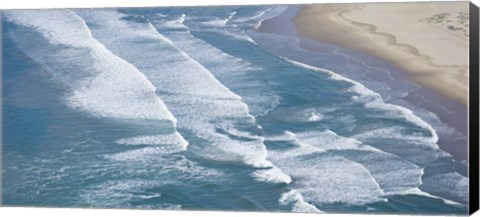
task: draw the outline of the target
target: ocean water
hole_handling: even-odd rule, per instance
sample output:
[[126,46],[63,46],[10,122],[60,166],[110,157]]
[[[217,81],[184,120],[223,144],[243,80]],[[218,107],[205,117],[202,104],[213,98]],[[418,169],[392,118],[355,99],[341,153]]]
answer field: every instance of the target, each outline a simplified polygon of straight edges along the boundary
[[[370,69],[364,64],[351,65],[343,53],[305,51],[294,35],[268,33],[255,30],[261,21],[277,16],[290,9],[286,6],[113,9],[77,9],[2,11],[3,92],[2,203],[9,206],[81,207],[157,209],[259,211],[282,212],[466,214],[468,205],[468,180],[464,165],[438,147],[438,139],[446,133],[433,114],[423,112],[408,104],[392,103],[390,97],[406,94],[414,84],[404,84],[393,90],[380,92],[381,82],[372,83],[353,76]],[[310,42],[327,50],[336,46]]]

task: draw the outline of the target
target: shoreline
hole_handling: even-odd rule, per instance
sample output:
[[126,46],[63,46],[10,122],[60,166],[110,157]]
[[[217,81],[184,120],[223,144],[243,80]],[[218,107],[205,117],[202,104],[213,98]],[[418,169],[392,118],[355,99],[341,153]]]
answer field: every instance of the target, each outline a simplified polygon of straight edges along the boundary
[[[468,4],[464,2],[446,2],[444,3],[436,3],[440,8],[430,12],[414,11],[409,15],[413,21],[407,22],[406,18],[399,19],[400,13],[413,8],[421,8],[429,4],[419,3],[386,3],[364,4],[333,4],[307,5],[300,10],[293,20],[297,28],[297,34],[319,41],[342,45],[347,48],[364,51],[374,56],[383,58],[405,71],[410,73],[410,79],[423,86],[433,89],[444,96],[458,101],[468,106],[468,39],[464,38],[465,44],[460,37],[431,24],[418,21],[422,17],[429,17],[440,11],[447,10],[454,11],[464,6],[468,10]],[[420,35],[412,38],[408,35]],[[455,9],[447,9],[453,5]],[[367,15],[372,13],[376,16]]]
[[[403,100],[409,104],[426,110],[433,113],[438,116],[441,122],[445,125],[453,128],[464,135],[467,135],[467,127],[465,124],[468,119],[466,114],[467,108],[463,103],[439,93],[434,89],[422,84],[416,89],[412,91],[405,97],[398,98]],[[313,40],[320,43],[325,43],[335,45],[339,45],[335,43],[331,43],[308,37],[304,37],[296,32],[297,25],[293,23],[293,20],[302,8],[301,6],[291,6],[291,9],[276,17],[262,21],[261,25],[256,30],[258,31],[290,36],[300,39],[300,47],[303,49],[318,52],[313,46],[309,46],[305,40]],[[392,76],[401,81],[416,81],[411,78],[411,73],[401,69],[391,62],[387,60],[371,54],[362,50],[358,50],[346,48],[341,45],[342,51],[348,55],[364,60],[369,66],[376,67],[390,71]],[[466,162],[467,158],[467,139],[450,138],[447,134],[439,134],[439,139],[438,144],[441,149],[451,154],[455,159]],[[397,103],[389,102],[395,104],[403,106]]]

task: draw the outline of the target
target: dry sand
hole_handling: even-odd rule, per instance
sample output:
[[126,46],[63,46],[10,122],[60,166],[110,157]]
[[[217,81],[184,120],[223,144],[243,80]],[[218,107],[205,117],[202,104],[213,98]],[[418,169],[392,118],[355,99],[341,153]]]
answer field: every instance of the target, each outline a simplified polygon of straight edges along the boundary
[[365,51],[373,55],[384,58],[406,71],[411,73],[411,79],[424,86],[432,89],[447,97],[454,99],[465,105],[468,105],[468,2],[428,2],[394,3],[337,4],[328,4],[308,5],[302,8],[294,19],[298,34],[312,38],[322,42],[328,42],[342,45],[346,47]]

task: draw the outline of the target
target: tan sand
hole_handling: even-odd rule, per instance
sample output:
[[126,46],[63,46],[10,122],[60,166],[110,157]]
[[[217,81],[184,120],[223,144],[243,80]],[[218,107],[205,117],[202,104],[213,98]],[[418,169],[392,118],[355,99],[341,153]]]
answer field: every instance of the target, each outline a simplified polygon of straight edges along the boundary
[[374,55],[388,60],[404,70],[412,74],[411,78],[418,83],[434,90],[447,97],[452,98],[467,106],[468,100],[468,2],[428,2],[394,3],[337,4],[327,4],[309,5],[302,8],[294,20],[299,34],[321,41],[339,44],[350,48],[362,50]]

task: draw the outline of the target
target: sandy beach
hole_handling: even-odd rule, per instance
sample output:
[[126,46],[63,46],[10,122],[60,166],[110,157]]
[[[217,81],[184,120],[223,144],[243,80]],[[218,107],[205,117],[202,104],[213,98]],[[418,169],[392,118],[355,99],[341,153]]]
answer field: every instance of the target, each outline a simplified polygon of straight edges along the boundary
[[339,44],[348,48],[357,49],[388,60],[400,68],[411,73],[411,79],[424,86],[434,90],[442,95],[455,100],[465,105],[468,105],[468,2],[418,2],[414,3],[337,4],[307,5],[300,10],[294,21],[296,25],[298,34],[324,42]]

